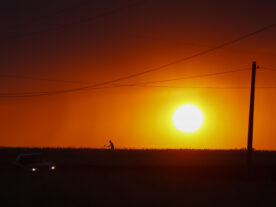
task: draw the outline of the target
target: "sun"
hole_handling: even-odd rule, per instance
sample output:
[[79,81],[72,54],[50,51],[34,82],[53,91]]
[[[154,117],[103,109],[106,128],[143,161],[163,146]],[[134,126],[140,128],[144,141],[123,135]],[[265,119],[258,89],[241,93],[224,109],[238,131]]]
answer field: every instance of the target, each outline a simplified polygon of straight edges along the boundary
[[173,116],[173,122],[176,128],[183,132],[190,133],[197,131],[202,126],[203,122],[203,115],[201,111],[198,107],[191,104],[185,104],[187,105],[183,105],[176,109]]

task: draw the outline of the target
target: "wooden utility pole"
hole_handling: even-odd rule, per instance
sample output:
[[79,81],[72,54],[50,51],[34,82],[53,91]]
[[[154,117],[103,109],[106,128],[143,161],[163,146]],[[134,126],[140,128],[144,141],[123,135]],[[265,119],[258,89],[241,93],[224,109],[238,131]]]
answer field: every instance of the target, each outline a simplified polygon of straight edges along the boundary
[[251,87],[250,102],[249,120],[248,135],[247,152],[247,165],[249,169],[251,167],[252,159],[252,153],[253,147],[252,149],[253,135],[253,129],[254,111],[254,105],[255,89],[255,85],[256,67],[256,62],[253,62],[252,65],[251,83]]

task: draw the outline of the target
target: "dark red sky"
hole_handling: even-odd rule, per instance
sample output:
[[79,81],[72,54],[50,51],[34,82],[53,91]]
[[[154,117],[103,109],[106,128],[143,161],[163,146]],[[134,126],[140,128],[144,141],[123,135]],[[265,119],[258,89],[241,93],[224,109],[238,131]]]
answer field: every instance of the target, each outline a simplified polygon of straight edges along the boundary
[[[83,81],[97,83],[153,68],[217,45],[276,22],[276,2],[271,0],[213,1],[194,0],[190,1],[171,0],[125,1],[100,0],[94,1],[62,1],[56,0],[48,1],[13,1],[7,0],[0,3],[0,23],[1,27],[0,38],[0,75],[20,75],[50,79]],[[224,91],[164,89],[119,88],[52,96],[48,97],[0,100],[0,121],[3,125],[0,145],[9,146],[74,146],[97,147],[102,146],[110,135],[120,147],[188,147],[227,148],[244,147],[247,126],[248,100],[249,90]],[[250,68],[252,60],[256,60],[260,66],[276,68],[276,29],[274,28],[222,49],[197,58],[165,69],[123,82],[128,83],[156,80],[246,68]],[[276,97],[274,88],[256,92],[256,114],[258,118],[256,122],[256,143],[258,148],[276,149],[276,141],[271,145],[275,132],[274,125],[276,113],[275,109]],[[186,141],[192,139],[174,131],[169,127],[171,111],[180,104],[189,101],[199,105],[207,111],[206,130],[195,136],[194,141]],[[58,90],[79,87],[85,84],[40,81],[19,79],[1,78],[0,93],[14,93]],[[243,72],[226,76],[169,83],[163,85],[180,86],[249,86],[250,73]],[[275,86],[276,73],[266,71],[257,74],[257,86]],[[231,142],[228,137],[236,137]],[[165,133],[162,128],[168,129]]]

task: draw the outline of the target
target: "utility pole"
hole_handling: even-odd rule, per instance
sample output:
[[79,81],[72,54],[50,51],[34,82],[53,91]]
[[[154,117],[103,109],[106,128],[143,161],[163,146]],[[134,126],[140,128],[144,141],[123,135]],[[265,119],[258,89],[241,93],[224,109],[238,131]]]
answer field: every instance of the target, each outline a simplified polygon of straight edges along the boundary
[[254,111],[254,105],[255,89],[255,85],[256,67],[256,63],[255,60],[252,64],[251,84],[250,104],[249,119],[248,135],[247,152],[247,165],[249,170],[251,168],[252,158],[252,153],[253,147],[252,149],[253,135],[253,129]]

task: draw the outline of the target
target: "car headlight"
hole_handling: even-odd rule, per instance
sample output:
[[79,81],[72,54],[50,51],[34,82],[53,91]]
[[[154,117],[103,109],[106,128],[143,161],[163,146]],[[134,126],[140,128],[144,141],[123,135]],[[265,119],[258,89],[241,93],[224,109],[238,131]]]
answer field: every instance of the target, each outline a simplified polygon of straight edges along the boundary
[[31,171],[33,172],[38,171],[38,168],[32,168]]
[[56,168],[56,166],[51,166],[50,168],[51,170],[55,170]]

